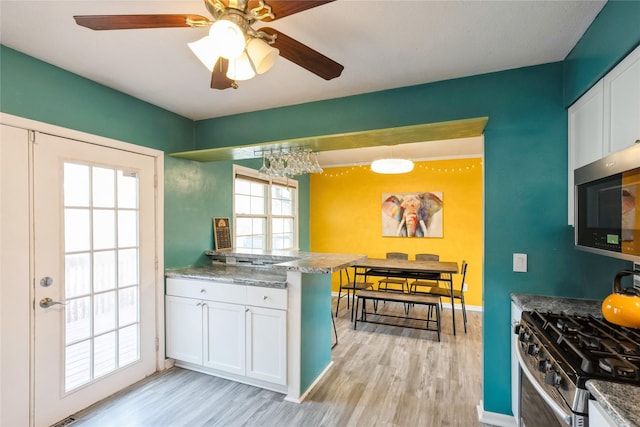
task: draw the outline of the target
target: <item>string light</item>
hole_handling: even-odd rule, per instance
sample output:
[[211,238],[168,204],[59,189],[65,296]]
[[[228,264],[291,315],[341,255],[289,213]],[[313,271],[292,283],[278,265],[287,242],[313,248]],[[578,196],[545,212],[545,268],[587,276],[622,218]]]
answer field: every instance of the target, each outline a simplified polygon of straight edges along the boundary
[[[432,161],[416,162],[414,172],[410,173],[416,173],[418,169],[423,172],[428,172],[432,173],[445,174],[472,172],[482,167],[482,160],[475,160],[474,158],[473,163],[462,166],[449,167],[445,168],[432,166],[436,161]],[[324,171],[320,176],[332,178],[345,176],[358,171],[372,172],[371,171],[368,164],[362,164],[349,167],[341,167],[329,168],[325,167]],[[335,172],[332,171],[338,169],[340,170]]]

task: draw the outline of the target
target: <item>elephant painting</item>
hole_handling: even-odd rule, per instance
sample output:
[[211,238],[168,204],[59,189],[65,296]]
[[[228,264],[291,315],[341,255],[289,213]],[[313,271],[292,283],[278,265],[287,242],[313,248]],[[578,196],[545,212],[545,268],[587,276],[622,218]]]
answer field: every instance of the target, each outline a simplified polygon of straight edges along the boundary
[[396,193],[392,194],[386,193],[382,195],[382,236],[421,237],[443,237],[442,220],[442,212],[443,204],[441,192],[424,192],[422,193]]

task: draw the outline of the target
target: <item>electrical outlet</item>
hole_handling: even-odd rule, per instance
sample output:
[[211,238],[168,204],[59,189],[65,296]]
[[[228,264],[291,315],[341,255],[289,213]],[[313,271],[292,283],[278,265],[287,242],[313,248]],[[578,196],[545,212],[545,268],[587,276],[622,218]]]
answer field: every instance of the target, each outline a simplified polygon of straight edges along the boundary
[[521,253],[514,253],[513,256],[513,271],[516,272],[527,272],[527,254]]

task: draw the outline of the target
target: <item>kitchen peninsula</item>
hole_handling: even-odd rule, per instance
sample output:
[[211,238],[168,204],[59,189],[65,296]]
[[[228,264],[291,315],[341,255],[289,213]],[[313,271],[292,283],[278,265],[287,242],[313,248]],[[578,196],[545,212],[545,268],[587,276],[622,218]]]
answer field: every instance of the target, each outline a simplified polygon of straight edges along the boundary
[[[300,402],[331,366],[331,273],[339,271],[365,259],[366,255],[316,253],[293,251],[236,250],[232,251],[205,251],[212,262],[207,266],[167,270],[166,305],[167,357],[176,359],[176,365],[281,392],[286,394],[286,400]],[[214,348],[216,340],[232,343],[224,346],[224,355],[211,354],[220,349]],[[260,360],[261,348],[266,351],[268,360]],[[221,327],[216,318],[226,323]],[[185,318],[191,318],[192,322],[185,322]]]

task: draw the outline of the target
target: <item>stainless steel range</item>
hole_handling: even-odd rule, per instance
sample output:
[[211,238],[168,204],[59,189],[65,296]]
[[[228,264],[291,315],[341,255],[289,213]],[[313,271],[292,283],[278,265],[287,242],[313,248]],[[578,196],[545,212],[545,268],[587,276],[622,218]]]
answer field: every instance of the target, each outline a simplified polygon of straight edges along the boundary
[[585,385],[587,380],[594,379],[640,385],[640,330],[621,327],[590,316],[545,313],[534,311],[524,311],[515,331],[518,335],[517,355],[522,372],[521,398],[521,417],[520,424],[526,427],[564,425],[587,427],[589,394]]

